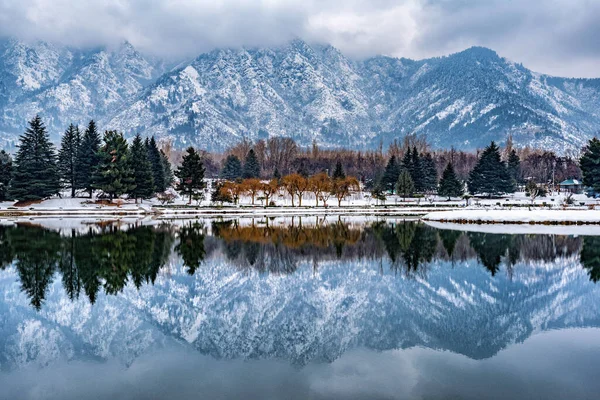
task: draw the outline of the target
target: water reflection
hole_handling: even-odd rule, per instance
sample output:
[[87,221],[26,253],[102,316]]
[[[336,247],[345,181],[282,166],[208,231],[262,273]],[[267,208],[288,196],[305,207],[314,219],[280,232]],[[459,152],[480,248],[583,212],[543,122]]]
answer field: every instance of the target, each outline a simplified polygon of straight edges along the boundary
[[[584,378],[600,361],[598,333],[600,326],[600,243],[597,236],[527,234],[513,235],[437,229],[416,221],[322,218],[252,219],[94,223],[42,222],[47,228],[30,222],[0,227],[0,398],[35,398],[58,386],[55,398],[195,398],[200,391],[208,397],[291,398],[484,398],[553,397],[590,398],[592,385]],[[90,395],[88,381],[104,389]],[[142,385],[137,378],[156,385]],[[568,374],[557,371],[567,365]],[[496,384],[494,394],[485,392]],[[130,390],[131,385],[147,389]]]
[[302,262],[309,262],[316,272],[320,263],[335,260],[370,260],[379,264],[381,273],[426,278],[429,264],[441,261],[462,262],[475,259],[495,277],[503,268],[510,277],[517,262],[550,261],[578,255],[592,282],[600,280],[600,236],[525,235],[497,234],[436,229],[416,221],[378,221],[360,225],[348,223],[341,219],[330,221],[319,219],[303,224],[302,219],[286,224],[277,224],[267,219],[253,221],[233,220],[193,221],[177,225],[163,224],[153,225],[100,223],[61,234],[55,231],[31,224],[0,226],[0,265],[3,269],[13,263],[18,273],[23,293],[27,294],[34,308],[41,310],[48,286],[58,274],[69,299],[78,299],[83,292],[93,305],[100,290],[109,295],[119,294],[130,281],[138,289],[145,284],[152,284],[173,255],[180,257],[189,275],[193,275],[207,258],[223,255],[229,264],[240,269],[272,274],[293,274]]

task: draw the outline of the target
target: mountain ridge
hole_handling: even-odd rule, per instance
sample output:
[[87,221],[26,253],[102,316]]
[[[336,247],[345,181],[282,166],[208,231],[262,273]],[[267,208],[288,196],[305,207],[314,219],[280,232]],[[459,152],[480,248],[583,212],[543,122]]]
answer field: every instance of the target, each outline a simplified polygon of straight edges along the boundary
[[9,148],[24,128],[26,121],[38,112],[44,116],[55,141],[70,122],[82,124],[95,117],[105,129],[118,129],[130,136],[138,132],[172,140],[177,147],[192,145],[211,150],[221,150],[243,138],[255,140],[278,136],[290,137],[305,145],[315,142],[327,147],[377,148],[407,134],[423,134],[437,148],[452,146],[469,150],[484,146],[491,140],[502,142],[511,134],[518,146],[537,146],[562,153],[580,149],[600,128],[600,79],[555,77],[530,71],[521,64],[511,62],[486,47],[472,47],[454,54],[421,60],[379,56],[352,61],[331,45],[310,45],[298,38],[283,46],[267,48],[215,49],[171,68],[165,61],[146,58],[127,42],[116,49],[75,50],[41,42],[30,46],[12,39],[0,43],[0,141]]

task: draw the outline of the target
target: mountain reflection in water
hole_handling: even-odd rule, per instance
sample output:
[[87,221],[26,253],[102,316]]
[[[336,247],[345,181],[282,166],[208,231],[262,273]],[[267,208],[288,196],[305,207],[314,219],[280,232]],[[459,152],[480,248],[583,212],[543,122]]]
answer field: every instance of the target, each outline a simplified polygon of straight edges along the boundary
[[316,272],[320,263],[335,260],[369,260],[381,266],[381,273],[391,273],[409,278],[418,276],[426,279],[428,265],[437,261],[462,262],[475,259],[494,276],[503,268],[509,277],[513,272],[513,268],[518,262],[551,261],[578,255],[591,280],[596,283],[600,277],[600,237],[592,236],[581,237],[537,234],[529,235],[497,234],[436,229],[416,221],[372,222],[364,225],[347,223],[340,219],[329,221],[322,219],[302,224],[302,218],[289,224],[275,224],[268,219],[246,221],[234,220],[192,221],[179,225],[161,224],[155,225],[99,223],[64,234],[32,224],[0,226],[0,268],[15,264],[23,290],[30,299],[31,305],[38,310],[42,307],[48,285],[59,275],[69,299],[78,299],[83,292],[93,305],[100,290],[109,295],[118,294],[130,282],[138,289],[144,284],[153,284],[173,255],[179,256],[188,274],[193,275],[205,260],[223,255],[229,264],[240,269],[272,274],[292,274],[299,268],[300,262],[310,262]]
[[600,245],[599,237],[543,234],[497,234],[438,229],[419,222],[398,219],[312,218],[211,220],[77,223],[70,221],[36,221],[0,226],[0,398],[101,399],[190,398],[241,398],[594,398],[600,387],[589,375],[600,367]]

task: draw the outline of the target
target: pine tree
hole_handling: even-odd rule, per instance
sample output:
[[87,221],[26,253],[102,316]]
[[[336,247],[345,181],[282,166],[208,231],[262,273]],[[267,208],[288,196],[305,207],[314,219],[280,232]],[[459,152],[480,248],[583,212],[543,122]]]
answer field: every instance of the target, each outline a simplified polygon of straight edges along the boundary
[[152,166],[154,186],[154,193],[161,193],[165,191],[167,187],[165,180],[165,172],[163,160],[161,153],[158,147],[154,137],[153,136],[150,140],[146,139],[146,146],[148,153],[148,158]]
[[597,138],[592,138],[589,142],[585,151],[580,160],[580,166],[583,176],[583,184],[588,187],[592,188],[596,193],[600,193],[600,140]]
[[520,161],[519,157],[513,148],[509,153],[508,157],[507,166],[508,172],[511,178],[515,184],[521,183],[521,174]]
[[340,180],[345,178],[346,176],[345,172],[344,172],[342,164],[340,160],[337,160],[334,171],[332,177],[333,180]]
[[15,165],[11,186],[10,193],[11,198],[22,201],[33,200],[40,200],[58,194],[60,189],[60,185],[58,172],[56,164],[56,156],[54,148],[50,141],[44,125],[40,117],[37,116],[29,122],[29,126],[26,130],[24,134],[20,136],[20,145],[14,161]]
[[424,185],[424,175],[422,159],[416,147],[413,147],[412,154],[412,158],[410,167],[409,172],[413,181],[415,188],[415,192],[422,192],[425,190]]
[[515,189],[514,184],[509,174],[506,164],[501,161],[499,149],[497,145],[492,141],[490,145],[484,150],[478,162],[470,174],[468,184],[469,191],[473,194],[486,194],[489,196],[499,195],[507,193],[513,193]]
[[103,144],[99,151],[99,162],[98,166],[95,170],[94,182],[94,188],[102,191],[108,195],[110,200],[114,198],[130,192],[135,187],[133,172],[129,158],[129,152],[128,145],[122,134],[115,131],[107,131],[104,135]]
[[78,126],[70,124],[62,137],[60,149],[58,153],[58,171],[64,187],[70,188],[72,199],[76,194],[76,190],[81,188],[77,179],[79,175],[77,172],[77,161],[81,138]]
[[171,163],[165,153],[161,150],[160,152],[164,170],[164,180],[166,188],[170,187],[173,183],[175,179],[172,169]]
[[221,177],[227,180],[234,181],[242,176],[242,166],[240,160],[234,155],[229,155],[226,159],[224,166],[221,172]]
[[13,169],[11,156],[2,149],[0,152],[0,201],[7,201],[8,193],[12,176],[12,171]]
[[204,175],[205,170],[200,156],[193,147],[189,147],[186,151],[186,153],[183,157],[182,163],[175,172],[175,175],[179,180],[176,187],[178,191],[185,195],[189,195],[189,204],[192,200],[192,197],[196,191],[205,188]]
[[242,176],[244,179],[259,178],[260,176],[260,165],[258,159],[254,150],[250,149],[246,157],[243,168],[243,172]]
[[280,171],[279,170],[276,166],[273,175],[273,179],[275,179],[279,182],[280,181],[282,176],[281,175]]
[[381,183],[384,189],[393,193],[400,174],[400,169],[397,163],[396,158],[393,154],[389,160],[387,164],[383,175],[381,179]]
[[155,188],[153,174],[152,165],[148,157],[148,151],[139,133],[135,137],[130,148],[130,158],[129,156],[130,167],[133,173],[133,184],[128,192],[128,195],[136,200],[136,204],[138,198],[143,199],[151,198],[155,192],[154,191]]
[[441,196],[448,197],[449,200],[452,197],[458,197],[462,196],[463,192],[463,185],[458,179],[455,173],[452,163],[448,163],[442,175],[439,185],[438,194]]
[[396,191],[398,195],[401,195],[404,199],[410,196],[414,193],[415,189],[414,183],[410,174],[407,169],[403,168],[398,178],[396,186]]
[[421,165],[423,174],[422,179],[422,188],[424,192],[431,192],[436,190],[438,183],[438,178],[436,165],[434,160],[430,153],[426,153],[421,159]]
[[78,153],[75,171],[76,173],[76,180],[78,187],[84,189],[92,198],[94,187],[94,183],[93,179],[95,175],[95,170],[99,163],[99,157],[98,153],[100,148],[101,140],[100,136],[97,130],[95,122],[91,120],[88,125],[81,140]]

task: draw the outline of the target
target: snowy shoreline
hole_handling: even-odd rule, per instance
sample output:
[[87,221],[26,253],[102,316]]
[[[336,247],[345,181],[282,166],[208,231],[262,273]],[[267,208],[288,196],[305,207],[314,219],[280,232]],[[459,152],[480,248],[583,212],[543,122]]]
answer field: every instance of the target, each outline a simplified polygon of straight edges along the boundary
[[553,210],[543,209],[504,210],[492,209],[487,210],[477,209],[465,209],[461,210],[443,211],[429,213],[422,217],[423,221],[428,221],[444,223],[465,224],[529,224],[552,225],[579,225],[600,224],[600,210],[578,209]]

